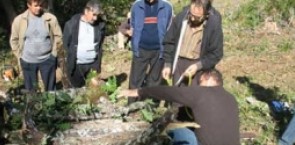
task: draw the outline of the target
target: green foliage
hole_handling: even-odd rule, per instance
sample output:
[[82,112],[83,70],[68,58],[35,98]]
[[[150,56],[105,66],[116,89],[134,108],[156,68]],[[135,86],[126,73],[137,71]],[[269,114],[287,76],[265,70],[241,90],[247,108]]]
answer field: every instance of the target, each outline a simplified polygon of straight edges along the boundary
[[174,11],[174,14],[177,14],[183,10],[183,8],[189,4],[190,0],[170,0],[171,4],[172,3]]
[[[94,112],[99,110],[93,106],[87,97],[83,96],[75,96],[71,97],[69,94],[62,92],[56,93],[47,93],[35,94],[31,96],[24,96],[28,98],[30,103],[28,104],[23,103],[19,104],[19,102],[15,102],[15,106],[16,106],[18,110],[25,110],[25,106],[28,105],[28,112],[36,124],[38,128],[42,131],[53,131],[59,130],[62,131],[70,128],[71,126],[70,122],[67,121],[66,116],[72,116],[76,117],[83,116],[87,116]],[[23,116],[22,112],[13,115],[9,120],[9,124],[13,130],[19,129],[22,123],[21,119]],[[18,108],[17,106],[18,103]]]
[[101,88],[103,91],[108,93],[109,94],[110,94],[116,91],[117,87],[117,81],[115,76],[113,76],[109,78],[107,82],[103,85],[102,84]]
[[108,95],[109,93],[109,99],[112,101],[110,102],[115,102],[116,100],[116,98],[119,92],[118,91],[117,81],[115,76],[111,76],[113,77],[108,78],[108,80],[105,84],[101,86],[101,90],[107,93]]
[[86,77],[86,81],[85,81],[88,86],[89,84],[93,78],[97,77],[98,75],[97,71],[96,71],[92,69],[91,69],[89,73],[88,73]]
[[295,1],[293,0],[269,0],[265,8],[269,15],[272,16],[276,17],[280,19],[287,20],[291,17],[294,16],[295,12]]
[[96,71],[92,69],[91,69],[89,73],[87,75],[86,80],[89,80],[97,76],[98,75],[97,71]]
[[57,129],[60,131],[64,131],[71,128],[71,124],[69,123],[61,123],[57,125]]
[[241,7],[235,15],[234,18],[234,20],[239,21],[244,26],[249,28],[253,28],[259,24],[263,21],[263,16],[266,15],[262,12],[264,12],[264,4],[269,0],[253,0],[241,6]]
[[275,19],[276,20],[283,20],[288,21],[295,13],[295,1],[293,0],[282,0],[284,1],[278,0],[252,0],[241,6],[241,7],[235,15],[233,19],[239,22],[245,27],[249,28],[253,28],[257,26],[262,22],[264,21],[266,17],[270,17]]
[[11,115],[7,123],[9,126],[10,130],[16,130],[20,128],[21,128],[22,123],[21,125],[22,119],[22,115],[18,113],[19,114],[14,114],[12,117]]
[[290,50],[294,49],[295,46],[294,45],[293,41],[289,40],[284,40],[280,43],[279,43],[277,47],[279,48],[279,50],[286,52]]
[[146,99],[145,102],[147,104],[144,109],[141,110],[141,114],[143,119],[149,122],[152,122],[156,117],[157,119],[157,111],[155,107],[155,104],[152,99]]
[[141,112],[143,116],[144,119],[149,122],[152,122],[154,118],[153,117],[153,112],[149,111],[146,109],[142,109]]

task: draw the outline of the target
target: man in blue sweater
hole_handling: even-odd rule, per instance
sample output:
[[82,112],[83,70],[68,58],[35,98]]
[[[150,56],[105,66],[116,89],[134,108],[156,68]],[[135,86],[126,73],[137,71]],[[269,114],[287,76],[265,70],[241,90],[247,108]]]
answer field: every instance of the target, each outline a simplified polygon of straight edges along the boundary
[[[132,89],[139,88],[145,86],[154,86],[159,84],[161,80],[161,71],[163,67],[163,62],[162,58],[163,54],[163,47],[162,42],[165,34],[170,25],[172,18],[172,7],[170,3],[165,0],[136,0],[131,9],[131,28],[133,31],[133,36],[131,41],[133,54],[130,76],[129,84],[129,88]],[[129,103],[136,101],[134,100],[128,100]]]

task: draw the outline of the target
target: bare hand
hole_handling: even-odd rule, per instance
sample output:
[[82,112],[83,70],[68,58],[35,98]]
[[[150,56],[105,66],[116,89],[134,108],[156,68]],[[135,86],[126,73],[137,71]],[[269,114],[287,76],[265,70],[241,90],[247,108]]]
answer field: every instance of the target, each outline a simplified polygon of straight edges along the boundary
[[126,31],[127,35],[131,37],[133,33],[133,29],[128,30]]
[[193,64],[191,65],[185,70],[184,75],[187,77],[195,75],[198,69],[197,64]]
[[162,71],[162,77],[166,80],[170,79],[171,72],[171,68],[169,67],[165,67]]
[[125,96],[126,97],[138,97],[138,89],[126,89],[128,90],[124,90],[120,91],[117,97],[120,98]]

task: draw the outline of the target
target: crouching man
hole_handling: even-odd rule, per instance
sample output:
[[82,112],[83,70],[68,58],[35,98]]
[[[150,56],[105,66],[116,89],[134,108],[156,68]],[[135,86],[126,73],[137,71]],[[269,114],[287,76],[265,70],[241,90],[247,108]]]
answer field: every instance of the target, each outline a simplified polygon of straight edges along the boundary
[[191,108],[193,112],[194,121],[199,124],[201,127],[193,131],[187,128],[182,128],[173,130],[168,133],[173,139],[173,144],[182,145],[240,145],[239,124],[239,117],[238,106],[234,96],[227,92],[223,87],[222,75],[216,70],[211,70],[202,72],[199,79],[199,86],[181,87],[176,87],[160,86],[143,88],[139,89],[129,90],[124,90],[120,92],[119,96],[139,97],[144,98],[151,97],[157,99],[180,103]]

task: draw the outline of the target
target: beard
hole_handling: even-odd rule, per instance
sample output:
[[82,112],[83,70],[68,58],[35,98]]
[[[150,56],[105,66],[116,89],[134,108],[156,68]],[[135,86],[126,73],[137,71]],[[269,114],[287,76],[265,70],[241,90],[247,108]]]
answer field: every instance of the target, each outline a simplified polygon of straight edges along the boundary
[[201,23],[202,25],[205,19],[202,15],[202,17],[199,17],[190,15],[189,18],[189,22],[192,28],[193,27],[197,27],[201,25]]

